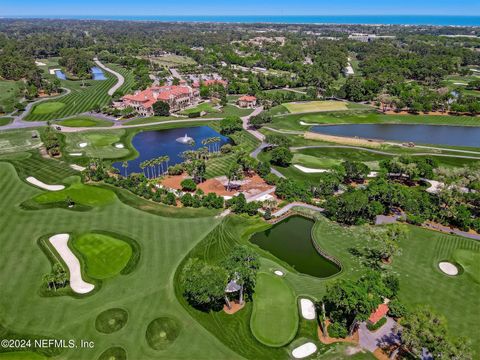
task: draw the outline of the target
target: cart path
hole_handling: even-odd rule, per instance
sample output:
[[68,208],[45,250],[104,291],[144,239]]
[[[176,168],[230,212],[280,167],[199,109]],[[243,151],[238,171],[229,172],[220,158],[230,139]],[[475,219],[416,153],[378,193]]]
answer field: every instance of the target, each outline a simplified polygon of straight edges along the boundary
[[116,76],[118,80],[116,84],[107,91],[108,95],[111,96],[124,84],[125,80],[123,76],[119,73],[107,67],[98,60],[98,58],[94,58],[94,62],[97,63],[95,64],[104,70]]

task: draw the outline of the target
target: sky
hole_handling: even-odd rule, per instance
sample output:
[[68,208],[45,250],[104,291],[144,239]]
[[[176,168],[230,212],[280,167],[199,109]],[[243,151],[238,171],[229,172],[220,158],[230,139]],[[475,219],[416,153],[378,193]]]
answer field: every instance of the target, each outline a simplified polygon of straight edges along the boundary
[[17,16],[27,16],[92,15],[100,16],[105,15],[115,16],[128,15],[155,15],[159,16],[184,15],[302,15],[381,15],[385,14],[394,15],[480,15],[480,0],[371,0],[367,1],[355,0],[274,0],[183,0],[179,1],[165,0],[144,0],[140,1],[126,0],[0,0],[0,17]]

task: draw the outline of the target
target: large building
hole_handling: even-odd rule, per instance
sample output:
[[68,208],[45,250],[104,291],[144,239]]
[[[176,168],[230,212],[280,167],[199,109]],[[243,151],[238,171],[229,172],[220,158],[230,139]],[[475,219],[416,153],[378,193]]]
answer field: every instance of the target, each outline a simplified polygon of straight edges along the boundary
[[152,105],[158,101],[162,101],[169,104],[171,112],[175,112],[183,109],[189,106],[194,105],[197,100],[199,95],[199,91],[187,85],[183,84],[182,85],[162,86],[154,86],[142,91],[137,91],[132,95],[126,95],[122,97],[122,102],[117,107],[121,108],[132,107],[140,114],[144,116],[151,116],[154,114]]
[[245,108],[255,108],[255,107],[257,104],[257,100],[255,96],[245,95],[244,95],[237,100],[237,103],[240,107]]

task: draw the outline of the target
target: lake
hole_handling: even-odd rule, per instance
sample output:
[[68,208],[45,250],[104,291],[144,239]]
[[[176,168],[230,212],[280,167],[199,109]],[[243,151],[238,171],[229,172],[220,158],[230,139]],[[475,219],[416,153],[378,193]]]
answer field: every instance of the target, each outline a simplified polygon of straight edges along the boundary
[[437,125],[394,124],[345,124],[341,125],[313,126],[311,131],[329,135],[353,137],[357,136],[362,138],[388,140],[426,144],[444,145],[453,146],[465,146],[480,147],[480,127]]
[[92,67],[91,70],[93,80],[105,80],[107,79],[103,72],[101,68],[94,66],[96,67]]
[[[138,158],[128,161],[128,173],[136,172],[141,174],[142,170],[139,166],[141,162],[166,155],[170,157],[169,165],[175,165],[184,161],[179,155],[184,151],[197,149],[203,147],[201,140],[211,137],[220,137],[219,147],[231,141],[228,137],[223,136],[208,126],[200,126],[198,127],[178,128],[165,130],[145,131],[141,132],[135,135],[132,140],[132,144],[139,154]],[[184,136],[186,134],[195,141],[194,146],[177,142],[176,139]],[[123,173],[122,162],[117,162],[112,165]]]
[[268,251],[281,260],[284,261],[293,267],[299,272],[321,278],[332,276],[340,271],[338,266],[318,253],[312,242],[311,233],[314,221],[302,216],[291,216],[272,226],[273,227],[263,232],[257,233],[251,237],[250,241],[263,249]]
[[66,80],[66,75],[62,72],[64,71],[59,70],[55,70],[54,72],[57,78],[62,80]]

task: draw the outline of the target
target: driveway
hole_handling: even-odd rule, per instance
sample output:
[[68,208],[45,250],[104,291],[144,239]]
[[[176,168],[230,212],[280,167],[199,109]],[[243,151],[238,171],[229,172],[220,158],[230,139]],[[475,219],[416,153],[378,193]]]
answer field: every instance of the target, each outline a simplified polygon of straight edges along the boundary
[[376,348],[380,347],[383,344],[389,344],[391,345],[400,343],[400,339],[398,335],[396,335],[395,331],[396,322],[391,318],[387,317],[387,322],[379,329],[374,332],[369,331],[367,327],[365,322],[362,322],[359,327],[358,334],[359,332],[359,343],[361,347],[370,351],[370,352],[374,352]]

